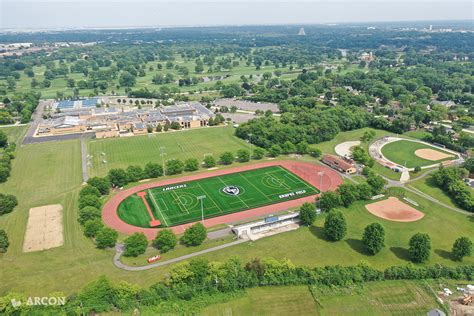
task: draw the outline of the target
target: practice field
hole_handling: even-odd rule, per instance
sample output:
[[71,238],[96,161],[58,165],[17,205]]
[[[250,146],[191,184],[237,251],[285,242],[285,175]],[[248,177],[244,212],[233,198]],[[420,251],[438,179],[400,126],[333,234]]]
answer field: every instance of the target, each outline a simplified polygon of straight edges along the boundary
[[128,137],[122,138],[100,139],[91,140],[87,142],[87,152],[90,156],[88,163],[90,176],[105,176],[110,169],[115,168],[126,168],[130,165],[138,165],[143,167],[147,162],[156,162],[161,164],[163,160],[176,159],[184,160],[190,158],[195,158],[202,162],[205,155],[213,155],[217,160],[221,154],[226,151],[235,152],[240,149],[252,150],[254,146],[232,135],[236,131],[231,127],[211,127],[177,131],[179,132],[166,132],[141,136]]
[[[280,166],[272,166],[243,172],[239,172],[192,181],[153,188],[128,197],[119,205],[118,214],[121,219],[129,224],[141,227],[151,227],[150,222],[154,220],[159,220],[162,227],[166,227],[201,220],[201,203],[197,197],[206,196],[202,199],[203,217],[208,218],[241,211],[267,205],[295,199],[319,193],[317,189],[294,174]],[[146,193],[145,201],[140,196]],[[152,213],[147,210],[147,203]]]
[[[437,148],[422,143],[405,140],[398,140],[384,145],[381,150],[383,155],[389,160],[395,163],[408,168],[413,168],[417,166],[421,167],[436,164],[443,161],[456,159],[456,156],[450,153]],[[427,157],[428,149],[431,155]]]

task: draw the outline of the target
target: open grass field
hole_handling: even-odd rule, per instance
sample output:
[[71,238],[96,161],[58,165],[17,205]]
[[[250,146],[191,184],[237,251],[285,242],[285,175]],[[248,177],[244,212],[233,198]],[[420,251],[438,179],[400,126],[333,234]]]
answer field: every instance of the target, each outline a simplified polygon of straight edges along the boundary
[[17,144],[21,141],[27,130],[29,126],[28,125],[12,126],[1,126],[0,124],[0,131],[2,131],[7,135],[9,142],[13,142]]
[[[128,272],[115,268],[112,261],[114,250],[97,250],[92,241],[83,236],[82,230],[77,220],[77,200],[82,181],[80,157],[80,142],[76,140],[19,146],[13,165],[12,174],[7,183],[0,184],[0,192],[15,194],[20,204],[12,213],[0,217],[0,229],[6,229],[10,239],[10,246],[6,254],[0,254],[0,265],[1,271],[0,296],[10,291],[42,296],[57,291],[70,294],[101,275],[105,275],[114,282],[125,281],[142,286],[149,286],[162,279],[169,273],[171,266],[137,272]],[[451,266],[460,264],[452,259],[450,250],[455,239],[460,236],[470,236],[474,234],[473,219],[440,206],[406,191],[406,196],[418,202],[426,215],[421,221],[410,223],[398,223],[385,221],[372,215],[365,210],[364,203],[358,202],[344,211],[348,225],[348,233],[344,241],[333,243],[327,242],[322,231],[324,215],[317,218],[314,226],[235,246],[201,256],[209,261],[223,261],[232,256],[240,256],[243,262],[256,257],[271,256],[277,258],[287,258],[298,264],[314,266],[355,264],[364,261],[377,268],[384,268],[391,265],[403,265],[408,263],[408,240],[415,232],[425,232],[431,235],[433,250],[428,264],[442,263]],[[29,208],[49,204],[62,204],[64,214],[64,246],[40,252],[22,253],[22,247]],[[386,246],[377,256],[367,256],[362,252],[361,240],[364,227],[373,222],[381,222],[387,231]],[[205,145],[213,148],[222,141],[217,137],[208,139]],[[195,248],[180,247],[176,250],[180,255],[194,252]],[[194,137],[202,137],[199,133],[214,129],[192,130]],[[463,264],[474,264],[474,256],[464,259]],[[170,258],[178,255],[172,251],[166,254]],[[188,132],[166,134],[171,137]],[[226,135],[230,142],[239,140]],[[177,152],[176,158],[183,158]],[[149,253],[157,254],[150,248]],[[120,235],[121,241],[126,236]]]
[[340,289],[333,289],[326,288],[320,289],[303,286],[268,287],[256,288],[247,290],[246,295],[242,297],[232,299],[228,302],[211,305],[202,311],[202,315],[316,315],[425,315],[430,310],[438,307],[436,300],[423,283],[411,281],[388,281],[386,282],[371,282],[359,287]]
[[[146,191],[147,202],[152,210],[154,218],[151,218],[141,197],[135,194],[125,199],[119,207],[118,214],[121,219],[129,224],[141,227],[148,227],[151,220],[156,219],[160,220],[162,228],[190,222],[199,221],[201,217],[201,206],[205,218],[214,217],[271,204],[277,203],[319,193],[317,189],[294,174],[280,166],[273,166],[258,169],[202,179],[188,182],[153,188]],[[201,204],[197,197],[205,196]]]
[[[389,143],[382,147],[381,151],[385,157],[391,161],[400,165],[405,166],[409,168],[413,168],[417,166],[421,167],[435,164],[443,161],[455,159],[457,158],[454,155],[441,149],[421,143],[404,140],[396,141],[395,142]],[[415,152],[420,149],[428,149],[443,153],[445,154],[452,155],[452,157],[436,160],[432,160],[424,159],[416,155]]]
[[[255,147],[238,138],[233,136],[234,128],[230,127],[212,127],[208,128],[170,132],[148,136],[139,136],[124,138],[90,140],[87,144],[87,153],[92,156],[89,171],[90,176],[105,176],[110,169],[115,168],[125,168],[131,165],[139,165],[143,167],[148,162],[156,162],[161,164],[163,158],[165,160],[177,158],[184,160],[188,158],[195,158],[202,162],[204,155],[212,154],[217,160],[222,153],[226,151],[235,152],[240,149],[251,149]],[[166,156],[160,157],[161,152],[166,153]]]

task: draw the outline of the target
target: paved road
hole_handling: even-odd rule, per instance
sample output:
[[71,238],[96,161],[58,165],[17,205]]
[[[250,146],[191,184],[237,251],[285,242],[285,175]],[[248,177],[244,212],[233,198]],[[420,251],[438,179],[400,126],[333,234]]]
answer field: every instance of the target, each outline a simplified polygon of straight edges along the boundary
[[87,157],[87,152],[86,143],[84,138],[81,138],[81,152],[82,168],[83,182],[87,182],[89,178],[88,174]]
[[129,266],[121,262],[120,258],[123,253],[124,249],[124,244],[116,244],[116,253],[113,260],[114,265],[119,268],[128,271],[141,271],[155,268],[178,262],[189,259],[193,257],[212,252],[243,243],[249,241],[248,239],[238,239],[238,240],[225,244],[214,247],[179,257],[151,264],[144,266],[139,266],[135,267],[133,266]]
[[43,113],[45,106],[51,105],[53,102],[53,100],[41,100],[32,115],[32,122],[23,140],[23,144],[27,144],[32,143],[31,139],[35,139],[33,137],[39,123],[41,122]]

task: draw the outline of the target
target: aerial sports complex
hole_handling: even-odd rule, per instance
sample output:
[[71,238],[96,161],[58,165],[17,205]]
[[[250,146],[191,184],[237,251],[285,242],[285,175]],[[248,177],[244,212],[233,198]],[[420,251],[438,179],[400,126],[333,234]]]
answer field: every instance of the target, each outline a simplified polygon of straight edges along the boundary
[[247,218],[264,216],[296,207],[305,202],[312,201],[321,191],[334,190],[342,183],[342,179],[338,173],[324,166],[296,161],[272,161],[257,164],[225,169],[142,184],[119,192],[106,203],[103,209],[104,222],[109,226],[123,233],[144,232],[150,240],[155,237],[157,230],[168,227],[179,233],[194,222],[203,221],[206,226],[242,221]]

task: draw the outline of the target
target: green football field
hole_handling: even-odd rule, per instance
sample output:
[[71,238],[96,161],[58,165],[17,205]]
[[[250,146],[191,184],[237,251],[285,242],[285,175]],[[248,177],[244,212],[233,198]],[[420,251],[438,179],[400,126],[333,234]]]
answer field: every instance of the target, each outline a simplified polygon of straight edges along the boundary
[[[166,227],[200,220],[202,215],[201,210],[201,201],[204,217],[208,218],[236,212],[295,199],[319,193],[317,189],[294,174],[279,166],[274,166],[219,176],[153,188],[146,191],[146,199],[152,211],[154,218],[161,221],[161,226]],[[141,197],[134,194],[125,199],[118,208],[118,214],[121,219],[129,224],[141,227],[150,227],[149,222],[152,220]],[[205,197],[200,201],[197,197]]]

